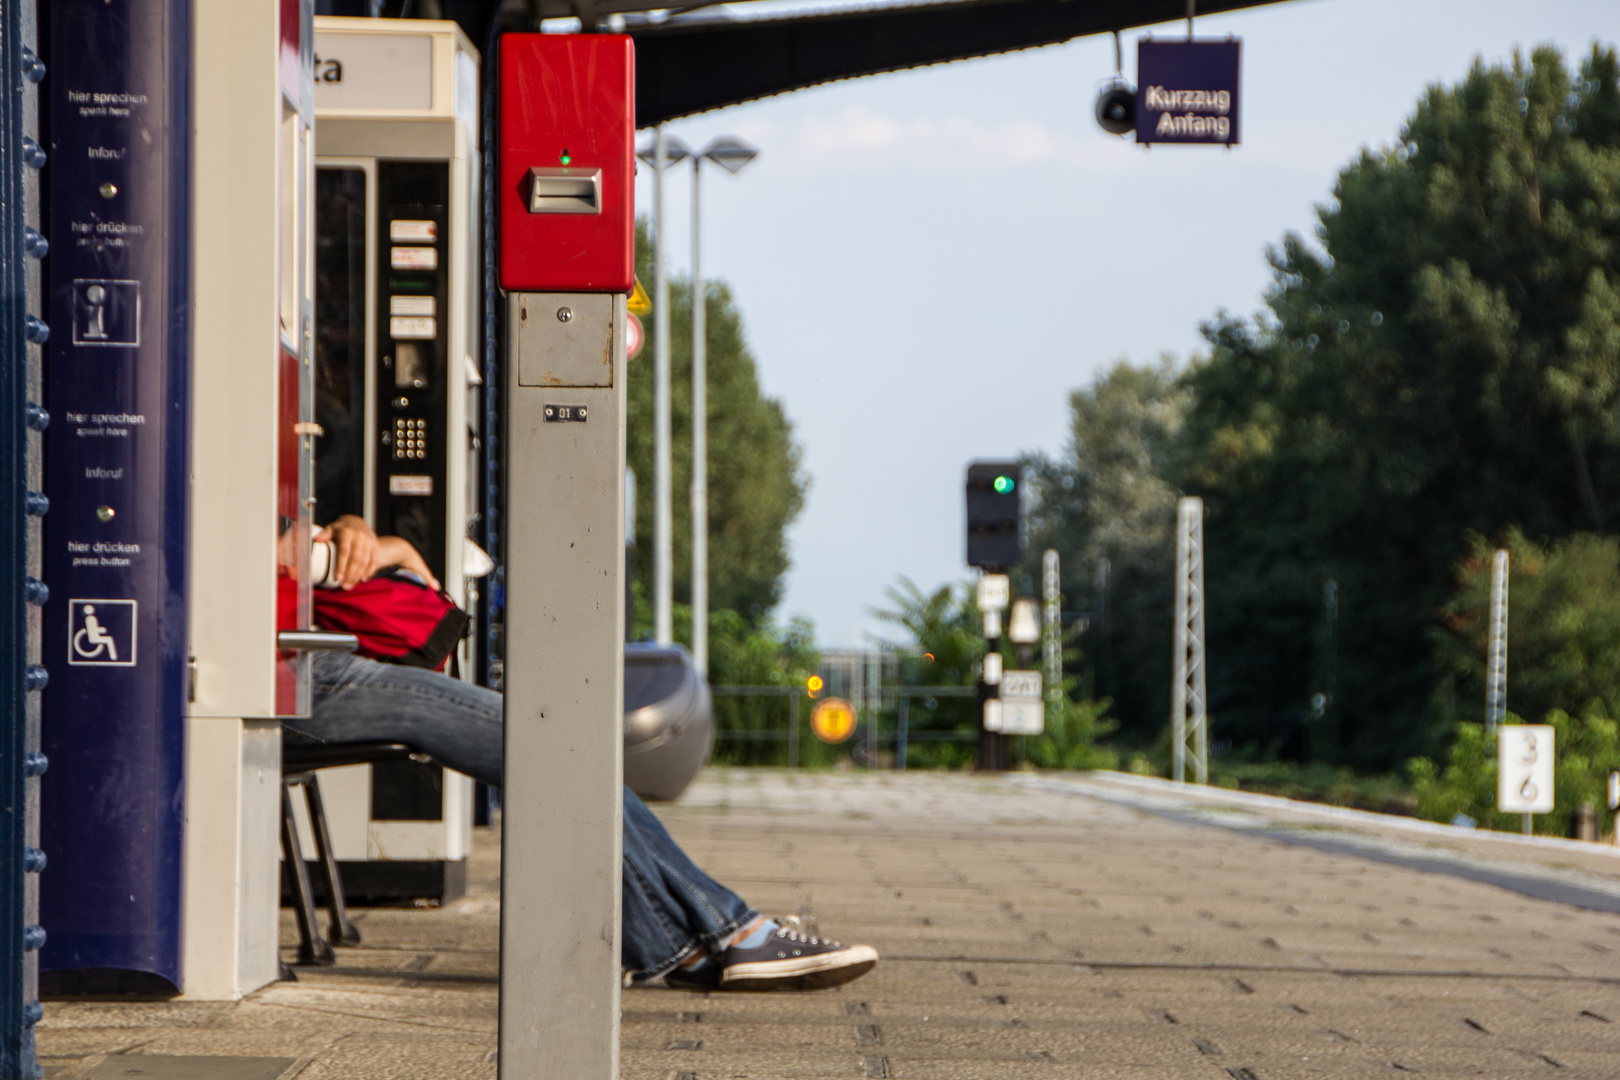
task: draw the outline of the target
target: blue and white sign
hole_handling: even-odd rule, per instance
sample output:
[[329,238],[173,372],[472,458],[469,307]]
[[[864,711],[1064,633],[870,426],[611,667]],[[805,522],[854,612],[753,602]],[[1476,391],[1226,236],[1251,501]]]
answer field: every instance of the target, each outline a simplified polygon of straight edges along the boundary
[[138,601],[123,599],[69,600],[70,605],[68,663],[72,665],[113,666],[134,667],[137,662],[137,623]]
[[1237,145],[1239,140],[1240,40],[1139,40],[1136,139],[1139,144],[1163,143]]
[[76,279],[73,283],[73,345],[81,347],[135,348],[140,346],[140,281],[101,279]]

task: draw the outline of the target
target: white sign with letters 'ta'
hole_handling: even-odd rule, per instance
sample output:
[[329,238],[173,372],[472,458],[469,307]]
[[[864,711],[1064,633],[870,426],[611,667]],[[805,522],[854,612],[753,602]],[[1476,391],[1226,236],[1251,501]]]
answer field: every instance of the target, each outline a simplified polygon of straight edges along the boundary
[[433,107],[433,42],[426,36],[407,33],[336,33],[316,32],[314,44],[314,84],[317,108],[325,110],[373,109],[422,111]]
[[1503,725],[1498,728],[1498,810],[1507,813],[1550,813],[1554,807],[1554,728],[1544,725]]

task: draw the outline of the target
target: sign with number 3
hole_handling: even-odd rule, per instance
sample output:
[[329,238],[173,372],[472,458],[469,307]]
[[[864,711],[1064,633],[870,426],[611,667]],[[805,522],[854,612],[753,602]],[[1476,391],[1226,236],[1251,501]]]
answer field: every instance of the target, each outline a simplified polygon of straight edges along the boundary
[[1548,813],[1554,809],[1554,728],[1543,725],[1502,725],[1498,729],[1498,810],[1507,813]]

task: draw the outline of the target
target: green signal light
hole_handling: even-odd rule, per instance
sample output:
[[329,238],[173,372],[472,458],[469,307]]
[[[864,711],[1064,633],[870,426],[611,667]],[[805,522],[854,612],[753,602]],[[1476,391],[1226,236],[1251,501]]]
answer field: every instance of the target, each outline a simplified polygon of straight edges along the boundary
[[560,155],[560,164],[564,166],[570,165],[572,159],[571,155],[567,149],[564,149]]
[[1015,487],[1015,482],[1011,476],[997,476],[993,483],[993,488],[997,493],[1004,494],[1012,491]]

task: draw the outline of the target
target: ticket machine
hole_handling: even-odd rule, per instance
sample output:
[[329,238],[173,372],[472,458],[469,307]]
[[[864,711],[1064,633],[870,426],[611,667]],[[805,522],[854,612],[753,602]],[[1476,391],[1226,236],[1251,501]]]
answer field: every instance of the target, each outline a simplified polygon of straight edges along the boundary
[[[451,595],[468,611],[477,611],[478,576],[489,563],[468,537],[476,522],[475,462],[479,447],[478,246],[478,55],[454,22],[322,17],[315,18],[315,303],[316,519],[323,523],[345,513],[362,516],[379,532],[409,539]],[[472,823],[473,781],[435,766],[402,761],[322,771],[320,782],[346,890],[353,899],[452,898],[463,890]],[[476,633],[463,640],[452,674],[472,678]],[[305,821],[305,852],[315,850]]]

